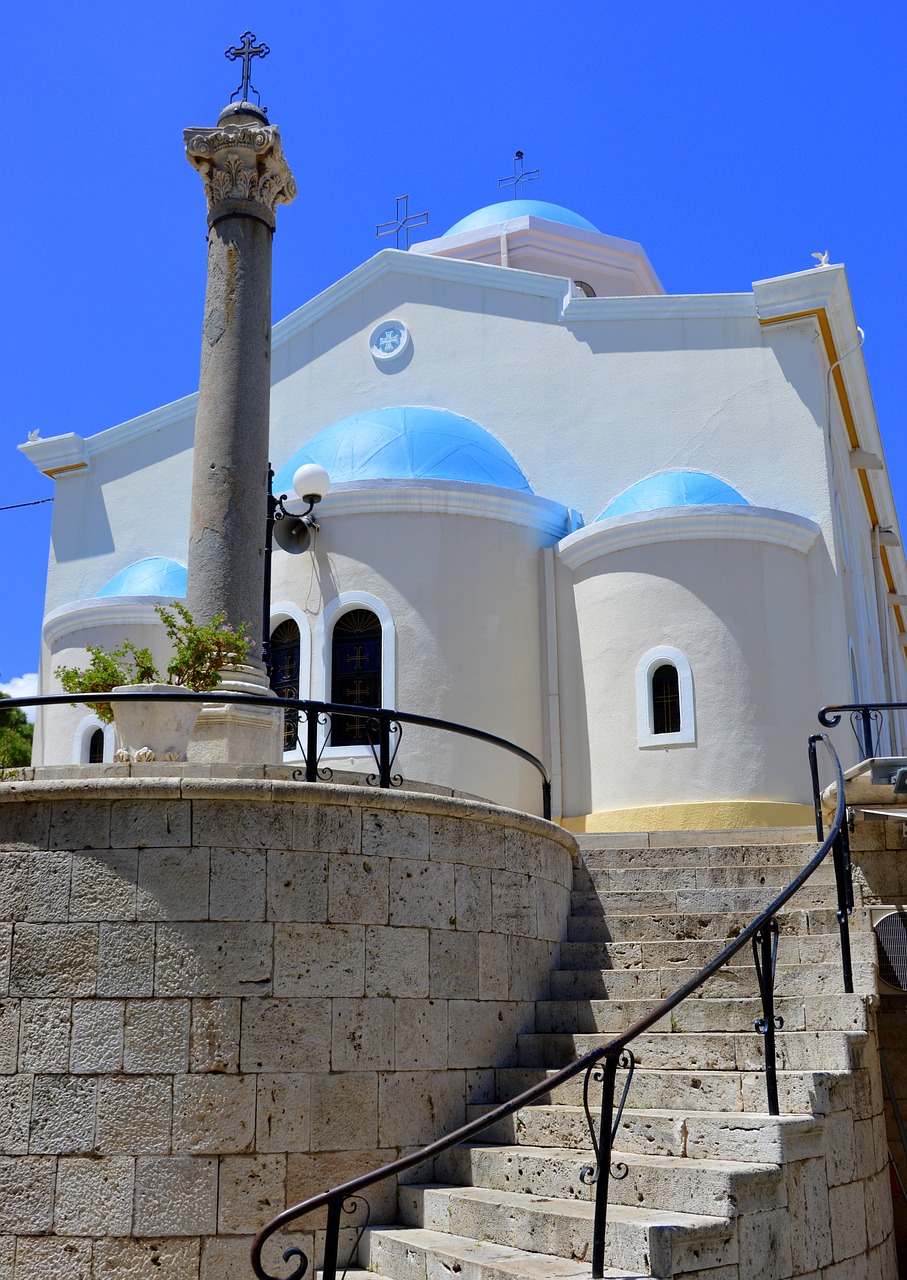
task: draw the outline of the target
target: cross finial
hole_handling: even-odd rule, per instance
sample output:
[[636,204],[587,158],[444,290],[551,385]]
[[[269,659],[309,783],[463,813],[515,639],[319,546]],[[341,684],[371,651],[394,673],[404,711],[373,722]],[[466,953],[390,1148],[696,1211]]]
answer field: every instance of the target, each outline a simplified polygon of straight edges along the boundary
[[381,224],[376,224],[376,238],[384,235],[395,234],[395,247],[399,249],[399,236],[403,231],[405,239],[405,250],[410,248],[409,236],[411,228],[428,225],[428,213],[424,212],[420,214],[409,214],[408,208],[409,194],[396,197],[396,216],[394,220]]
[[230,99],[232,103],[240,94],[240,101],[250,101],[249,94],[250,90],[256,94],[260,107],[260,95],[251,83],[250,79],[252,58],[256,57],[265,58],[271,50],[265,43],[255,46],[255,35],[250,31],[246,31],[241,38],[240,47],[230,47],[225,52],[225,57],[231,61],[242,60],[243,66],[243,73],[241,85],[232,94]]
[[525,182],[538,179],[540,175],[539,170],[525,171],[523,166],[524,154],[521,150],[517,150],[513,162],[513,175],[498,180],[498,188],[513,186],[513,199],[522,198],[523,192],[522,187]]

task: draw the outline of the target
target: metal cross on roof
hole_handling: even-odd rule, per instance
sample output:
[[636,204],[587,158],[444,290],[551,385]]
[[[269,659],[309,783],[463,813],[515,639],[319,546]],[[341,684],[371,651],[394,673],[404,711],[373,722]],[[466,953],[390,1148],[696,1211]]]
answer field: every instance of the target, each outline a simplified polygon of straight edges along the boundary
[[[412,228],[429,224],[427,211],[417,215],[409,215],[408,207],[409,195],[396,197],[396,216],[394,220],[381,224],[376,224],[376,237],[395,233],[395,247],[399,249],[399,240],[400,232],[404,233],[405,242],[404,246],[407,250],[410,246],[409,237]],[[401,205],[403,212],[401,218]]]
[[513,162],[513,175],[498,180],[498,188],[509,186],[514,188],[513,195],[514,199],[522,198],[523,193],[522,186],[527,181],[539,179],[539,169],[525,172],[523,166],[524,152],[517,150]]
[[242,60],[243,66],[243,73],[241,85],[235,90],[230,99],[231,103],[240,94],[240,101],[249,101],[249,91],[255,93],[260,106],[260,95],[251,83],[250,78],[252,58],[257,57],[264,58],[269,54],[270,50],[266,44],[255,46],[255,35],[248,30],[242,35],[240,46],[228,48],[225,52],[225,57],[231,61]]

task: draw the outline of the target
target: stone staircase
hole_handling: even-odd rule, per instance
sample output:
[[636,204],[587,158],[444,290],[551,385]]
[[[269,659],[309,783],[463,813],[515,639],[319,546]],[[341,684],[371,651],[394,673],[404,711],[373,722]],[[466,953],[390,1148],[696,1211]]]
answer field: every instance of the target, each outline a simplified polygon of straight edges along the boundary
[[[775,1011],[785,1020],[778,1039],[780,1117],[766,1115],[763,1042],[752,1026],[762,1011],[750,948],[632,1046],[638,1063],[616,1139],[614,1159],[627,1166],[627,1176],[611,1180],[606,1249],[607,1276],[699,1280],[819,1280],[881,1280],[896,1275],[888,1193],[887,1153],[869,994],[875,990],[874,939],[859,904],[851,924],[856,996],[842,995],[832,866],[829,859],[781,916]],[[711,844],[673,848],[610,848],[608,837],[582,837],[569,930],[546,998],[537,1003],[535,1031],[520,1036],[516,1062],[495,1072],[494,1091],[469,1109],[471,1118],[510,1098],[634,1022],[703,965],[791,880],[815,847],[805,843]],[[482,1144],[457,1147],[436,1161],[434,1183],[399,1187],[397,1226],[368,1229],[359,1248],[360,1266],[395,1280],[432,1280],[457,1272],[463,1280],[590,1276],[592,1193],[579,1177],[591,1154],[580,1077],[482,1135]]]

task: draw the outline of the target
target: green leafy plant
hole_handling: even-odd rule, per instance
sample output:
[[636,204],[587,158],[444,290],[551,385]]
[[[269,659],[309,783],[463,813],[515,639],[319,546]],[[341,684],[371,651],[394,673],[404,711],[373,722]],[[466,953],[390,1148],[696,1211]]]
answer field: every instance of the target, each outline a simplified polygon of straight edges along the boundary
[[[17,708],[0,710],[0,769],[4,770],[10,766],[21,766],[30,764],[31,758],[33,725],[28,721],[24,712]],[[9,698],[8,694],[0,693],[0,700]]]
[[[66,693],[103,693],[121,685],[148,683],[165,683],[199,692],[211,691],[221,682],[220,669],[244,663],[255,643],[245,633],[245,623],[237,631],[226,622],[226,614],[218,613],[207,624],[196,623],[185,605],[177,603],[169,607],[159,605],[155,607],[174,650],[164,674],[159,671],[148,648],[138,648],[128,639],[112,651],[100,646],[86,646],[91,661],[86,668],[61,666],[54,671]],[[110,702],[88,703],[103,723],[112,723],[113,714]]]

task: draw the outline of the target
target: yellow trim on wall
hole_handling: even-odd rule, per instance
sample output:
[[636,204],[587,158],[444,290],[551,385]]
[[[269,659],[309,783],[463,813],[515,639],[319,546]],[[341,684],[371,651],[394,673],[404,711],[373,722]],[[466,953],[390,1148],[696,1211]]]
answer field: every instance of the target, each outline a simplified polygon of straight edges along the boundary
[[655,805],[604,811],[572,817],[563,817],[558,820],[561,826],[573,833],[662,831],[666,830],[719,831],[743,828],[812,826],[815,820],[813,805],[784,802],[756,801],[716,801],[684,804]]

